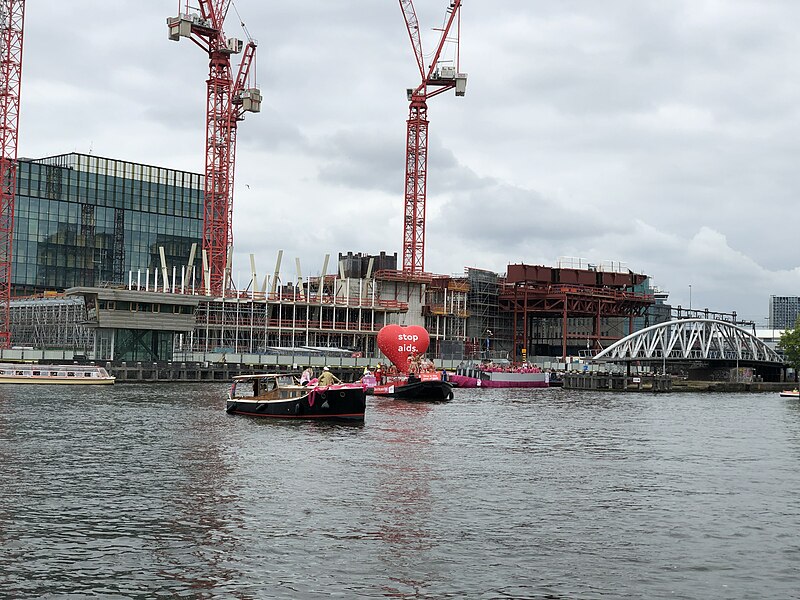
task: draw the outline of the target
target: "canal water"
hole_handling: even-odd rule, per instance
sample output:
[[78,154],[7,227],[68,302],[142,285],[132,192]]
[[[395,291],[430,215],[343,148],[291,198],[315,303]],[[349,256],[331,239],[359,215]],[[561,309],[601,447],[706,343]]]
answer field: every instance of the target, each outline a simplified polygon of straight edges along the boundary
[[263,422],[225,414],[223,384],[125,385],[106,388],[0,386],[0,598],[547,598],[800,598],[800,402],[773,394],[630,394],[531,390],[459,390],[448,404],[412,404],[389,399],[369,399],[365,426]]

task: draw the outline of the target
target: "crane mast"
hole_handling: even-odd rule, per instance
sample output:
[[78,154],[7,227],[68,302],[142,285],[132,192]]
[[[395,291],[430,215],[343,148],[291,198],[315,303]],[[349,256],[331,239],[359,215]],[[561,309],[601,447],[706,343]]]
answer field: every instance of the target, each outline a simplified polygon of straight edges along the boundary
[[2,38],[0,45],[0,74],[2,89],[0,96],[0,347],[5,348],[11,346],[10,315],[13,236],[15,197],[17,186],[17,163],[18,135],[22,66],[22,56],[25,0],[0,0],[0,34]]
[[[467,76],[459,71],[460,18],[461,0],[449,0],[444,27],[441,31],[441,38],[429,66],[426,71],[418,20],[412,0],[399,0],[422,81],[416,88],[406,90],[410,104],[407,125],[404,204],[403,272],[410,275],[420,275],[424,273],[425,226],[426,204],[428,136],[427,100],[453,88],[457,97],[465,94]],[[440,64],[441,56],[447,42],[455,45],[455,59],[451,65]],[[454,38],[449,37],[454,25],[456,33]],[[429,87],[437,88],[429,91]]]
[[[209,55],[209,76],[207,82],[204,207],[203,222],[203,250],[207,272],[204,278],[207,295],[224,295],[230,280],[230,268],[229,259],[233,242],[233,190],[237,125],[246,112],[260,112],[261,92],[255,87],[247,87],[257,44],[251,38],[246,44],[241,40],[224,36],[223,26],[231,0],[199,0],[199,13],[189,13],[188,7],[176,17],[167,18],[170,39],[176,41],[183,37],[190,38]],[[240,53],[244,51],[235,80],[232,75],[231,55]]]

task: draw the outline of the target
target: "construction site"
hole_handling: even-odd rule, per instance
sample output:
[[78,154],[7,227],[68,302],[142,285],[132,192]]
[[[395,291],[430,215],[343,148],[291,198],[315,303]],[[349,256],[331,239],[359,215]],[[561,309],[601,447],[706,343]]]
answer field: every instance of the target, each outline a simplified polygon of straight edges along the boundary
[[[425,268],[426,203],[428,166],[428,100],[449,91],[465,96],[467,77],[459,65],[461,0],[448,1],[432,57],[423,53],[420,27],[412,0],[398,0],[420,78],[407,92],[409,107],[406,129],[402,246],[401,253],[340,252],[335,267],[326,254],[321,276],[303,277],[298,259],[293,275],[287,275],[279,248],[274,271],[260,278],[251,255],[251,278],[243,286],[232,281],[235,155],[238,126],[247,113],[260,113],[262,99],[253,68],[258,43],[224,35],[227,3],[203,1],[167,19],[167,36],[173,41],[190,40],[202,49],[209,59],[206,101],[205,172],[201,175],[74,154],[25,162],[17,158],[24,9],[24,0],[4,0],[2,78],[7,93],[1,98],[2,142],[0,202],[0,344],[7,359],[22,352],[56,350],[73,352],[74,357],[100,361],[165,361],[184,360],[265,363],[270,356],[322,355],[369,361],[382,358],[376,344],[377,331],[388,324],[421,325],[431,334],[430,356],[447,364],[483,359],[522,362],[554,358],[563,363],[570,357],[601,349],[638,328],[670,317],[665,294],[658,298],[646,274],[633,272],[617,261],[590,263],[583,259],[559,259],[554,266],[510,264],[504,274],[473,267],[453,276],[430,273]],[[29,255],[12,258],[16,204],[26,232],[43,231],[42,220],[55,211],[65,215],[48,236],[21,238]],[[42,276],[35,264],[47,260],[57,280]],[[151,237],[145,238],[148,215],[154,213]],[[172,227],[172,220],[181,217],[191,222]],[[199,237],[177,233],[191,231],[196,223]],[[164,320],[170,310],[182,319]],[[241,56],[238,66],[231,65],[235,55]],[[25,178],[16,178],[22,164]]]
[[[391,264],[396,256],[349,254],[339,256],[340,274],[281,284],[279,275],[265,276],[263,286],[250,284],[247,289],[218,297],[198,293],[157,270],[131,280],[130,286],[78,287],[42,298],[16,299],[12,302],[15,346],[33,349],[71,349],[78,355],[106,361],[224,360],[257,363],[268,361],[265,357],[279,354],[336,356],[346,358],[381,359],[375,340],[380,329],[388,324],[422,325],[432,337],[428,355],[447,362],[486,359],[526,362],[583,355],[582,350],[600,348],[629,334],[637,318],[648,324],[653,320],[654,294],[639,290],[646,279],[643,275],[528,265],[509,265],[507,276],[470,268],[461,276],[425,276],[412,280],[396,269],[370,270],[377,261]],[[164,334],[167,326],[171,337],[168,344],[121,344],[129,330]],[[184,314],[189,318],[180,325],[159,323],[168,314]]]

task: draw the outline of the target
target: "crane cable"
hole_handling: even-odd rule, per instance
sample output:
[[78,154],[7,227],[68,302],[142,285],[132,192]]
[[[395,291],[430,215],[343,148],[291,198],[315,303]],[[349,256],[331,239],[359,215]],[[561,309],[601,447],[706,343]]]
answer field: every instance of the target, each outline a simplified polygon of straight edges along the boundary
[[240,24],[247,38],[248,42],[252,42],[253,39],[248,30],[233,0],[231,0],[230,6],[232,6],[240,22]]

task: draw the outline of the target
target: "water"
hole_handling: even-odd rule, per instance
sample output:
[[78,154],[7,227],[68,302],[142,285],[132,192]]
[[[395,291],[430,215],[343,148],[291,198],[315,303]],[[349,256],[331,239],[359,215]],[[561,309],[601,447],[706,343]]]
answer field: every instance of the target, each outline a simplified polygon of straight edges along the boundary
[[800,402],[773,394],[606,394],[552,390],[458,390],[453,403],[433,405],[370,398],[365,426],[264,422],[224,414],[225,385],[128,385],[109,388],[0,387],[0,597],[9,598],[628,598],[800,598],[800,499]]

